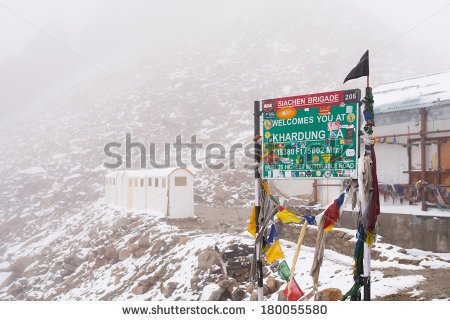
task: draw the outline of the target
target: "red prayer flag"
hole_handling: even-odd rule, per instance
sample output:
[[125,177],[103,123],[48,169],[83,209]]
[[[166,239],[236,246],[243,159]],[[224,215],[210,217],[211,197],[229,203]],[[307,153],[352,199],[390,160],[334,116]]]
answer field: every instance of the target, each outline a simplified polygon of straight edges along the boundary
[[371,148],[373,165],[372,166],[372,179],[373,193],[372,202],[369,214],[369,220],[368,224],[367,229],[369,232],[373,232],[374,230],[377,219],[377,217],[380,213],[380,210],[379,193],[377,176],[376,163],[376,159],[374,147],[372,144]]
[[284,294],[288,299],[288,301],[298,301],[304,294],[296,282],[295,279],[292,279],[291,288],[291,292],[288,298],[288,291],[289,283],[288,283],[286,287],[283,291]]
[[332,226],[338,221],[340,212],[339,213],[339,208],[337,202],[337,200],[335,200],[332,205],[330,205],[327,209],[324,214],[325,216],[324,229],[326,230],[328,226]]

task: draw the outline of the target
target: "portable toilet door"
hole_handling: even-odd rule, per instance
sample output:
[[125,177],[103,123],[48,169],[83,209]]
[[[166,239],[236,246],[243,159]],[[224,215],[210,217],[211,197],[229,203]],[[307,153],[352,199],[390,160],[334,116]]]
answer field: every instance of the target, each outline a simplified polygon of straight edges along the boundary
[[151,209],[152,191],[153,180],[151,176],[150,175],[146,175],[148,176],[145,179],[145,187],[146,185],[145,192],[145,205],[144,209],[147,210]]
[[120,180],[120,185],[118,189],[119,189],[120,196],[118,205],[124,208],[126,208],[127,204],[126,202],[127,200],[127,191],[128,181],[127,177],[126,172],[121,172],[119,175],[118,180]]
[[120,174],[119,172],[116,172],[114,178],[113,192],[115,196],[114,197],[115,199],[114,204],[116,205],[120,205],[121,193]]
[[157,174],[153,176],[153,182],[154,182],[152,191],[153,191],[151,199],[151,209],[161,213],[166,216],[167,214],[166,210],[167,198],[167,192],[165,187],[164,187],[166,179],[165,177],[160,177],[161,173],[157,173]]
[[134,195],[134,200],[133,204],[134,204],[133,208],[138,210],[142,210],[145,209],[146,197],[146,195],[145,176],[137,176],[137,178],[135,178]]
[[181,218],[194,217],[194,207],[193,184],[193,175],[190,171],[183,168],[178,168],[173,171],[168,175],[169,180],[169,184],[168,209],[168,218]]
[[128,210],[132,210],[134,205],[134,192],[135,178],[130,175],[126,175],[127,186],[126,191],[127,189],[126,200],[126,207],[124,207]]
[[109,203],[112,204],[117,204],[117,194],[116,190],[118,189],[116,188],[117,180],[116,182],[117,173],[115,172],[111,174],[109,180]]
[[114,204],[115,202],[115,190],[114,181],[115,173],[110,173],[105,176],[105,193],[106,203],[109,204]]
[[111,195],[110,197],[111,190],[111,186],[109,184],[110,174],[109,174],[105,176],[105,193],[106,203],[109,204],[111,203]]

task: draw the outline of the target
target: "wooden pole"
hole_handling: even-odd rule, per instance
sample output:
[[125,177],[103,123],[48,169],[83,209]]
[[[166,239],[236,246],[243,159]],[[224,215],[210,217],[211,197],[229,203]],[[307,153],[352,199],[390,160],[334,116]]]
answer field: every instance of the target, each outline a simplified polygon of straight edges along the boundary
[[[425,144],[426,130],[426,111],[423,107],[420,111],[420,115],[421,129],[420,133],[421,145],[421,178],[422,182],[427,180],[426,173],[426,148]],[[426,194],[425,189],[422,189],[421,197],[422,203],[422,211],[426,211]]]
[[291,292],[291,286],[292,280],[294,277],[295,267],[298,259],[299,253],[304,237],[308,223],[306,220],[304,222],[298,239],[296,251],[294,256],[290,273],[290,276],[288,286],[288,297],[290,296]]

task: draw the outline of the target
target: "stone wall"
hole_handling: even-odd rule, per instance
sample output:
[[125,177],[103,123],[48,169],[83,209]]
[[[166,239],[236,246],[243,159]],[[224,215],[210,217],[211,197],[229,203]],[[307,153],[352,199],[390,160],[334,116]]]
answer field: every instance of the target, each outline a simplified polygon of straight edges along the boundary
[[[330,249],[353,258],[355,246],[355,242],[350,240],[355,236],[342,231],[333,230],[326,233],[325,248]],[[292,242],[297,243],[301,228],[301,224],[289,224],[277,223],[276,227],[279,237]],[[310,247],[315,247],[317,233],[317,229],[314,227],[309,227],[306,231],[302,245]],[[372,249],[371,254],[373,259],[377,259],[380,254],[376,249]]]
[[[381,213],[378,218],[378,234],[382,236],[383,242],[392,244],[406,248],[414,248],[436,252],[450,252],[449,240],[450,220],[450,212],[447,217],[439,216],[431,216],[408,214],[397,214]],[[351,229],[355,229],[357,217],[358,213],[347,212],[343,212],[338,223],[338,227],[343,227]]]

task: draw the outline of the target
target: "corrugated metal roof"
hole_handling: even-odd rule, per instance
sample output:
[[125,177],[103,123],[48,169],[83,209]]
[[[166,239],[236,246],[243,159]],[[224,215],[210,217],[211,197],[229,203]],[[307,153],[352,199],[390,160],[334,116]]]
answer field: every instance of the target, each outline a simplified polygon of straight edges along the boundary
[[450,105],[450,71],[428,75],[412,78],[381,84],[373,89],[375,113],[385,113],[403,110],[446,105]]

